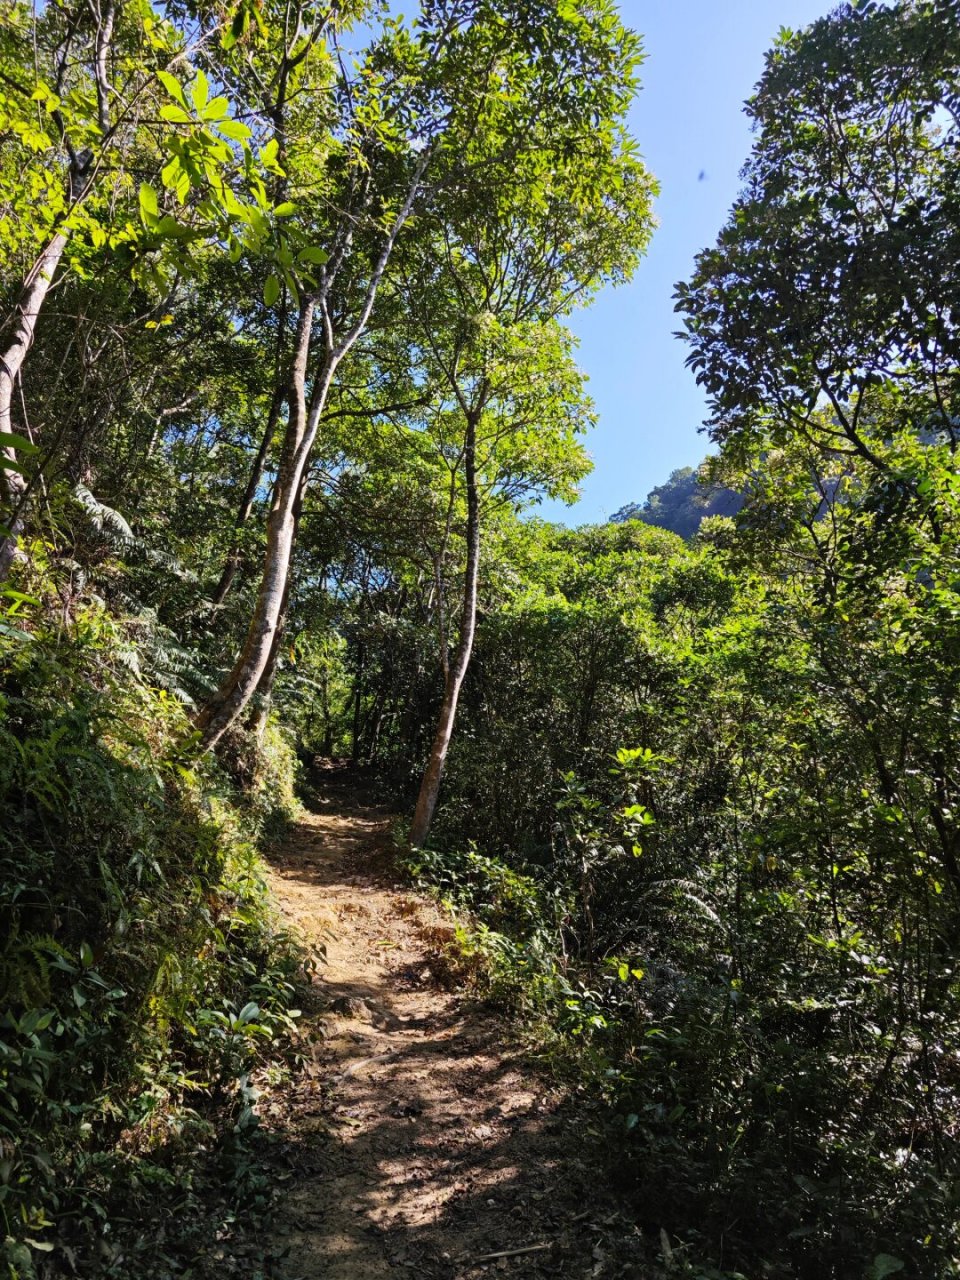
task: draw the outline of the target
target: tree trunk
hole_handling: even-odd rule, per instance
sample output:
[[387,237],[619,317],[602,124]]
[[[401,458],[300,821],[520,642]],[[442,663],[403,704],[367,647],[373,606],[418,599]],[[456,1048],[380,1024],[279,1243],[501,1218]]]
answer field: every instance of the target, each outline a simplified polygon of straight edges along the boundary
[[410,846],[417,849],[425,842],[433,819],[447,755],[453,731],[460,692],[470,662],[475,634],[479,570],[480,538],[479,502],[476,471],[476,415],[470,415],[467,420],[464,459],[467,494],[467,554],[459,641],[454,658],[446,674],[443,701],[430,755],[420,788],[409,837]]
[[[0,437],[13,433],[13,395],[22,367],[35,336],[39,315],[51,285],[53,277],[68,241],[67,235],[61,232],[54,235],[37,260],[26,279],[14,312],[12,337],[0,356]],[[0,465],[0,496],[6,509],[5,532],[0,547],[0,582],[6,577],[17,551],[17,545],[25,523],[28,486],[24,477],[19,471]],[[11,442],[5,440],[0,446],[0,459],[18,466],[16,451]]]
[[[250,516],[264,469],[268,450],[279,420],[284,398],[284,388],[280,384],[275,391],[267,421],[234,524],[237,535],[244,528]],[[236,536],[227,557],[221,577],[212,597],[213,608],[220,608],[231,587],[241,562],[241,552]]]
[[[211,749],[230,725],[240,716],[255,693],[269,661],[285,601],[296,524],[295,507],[315,436],[320,414],[307,415],[306,378],[314,311],[313,300],[305,300],[301,309],[289,393],[289,415],[277,480],[274,502],[267,523],[267,544],[262,578],[253,615],[244,646],[230,674],[197,718],[202,750]],[[320,374],[319,398],[324,401],[337,364],[329,352]]]
[[[306,385],[316,297],[303,299],[295,343],[289,395],[289,414],[271,512],[267,524],[267,541],[262,578],[245,644],[229,676],[196,718],[201,752],[213,748],[227,729],[241,716],[258,687],[268,665],[283,610],[296,527],[295,511],[320,422],[338,366],[365,330],[397,236],[411,213],[431,154],[427,147],[418,161],[403,203],[386,238],[368,282],[357,317],[339,344],[335,344],[328,297],[336,272],[328,277],[319,297],[325,337],[324,354],[314,379],[308,411]],[[339,268],[352,245],[353,230],[351,225],[331,259]]]
[[[272,703],[273,691],[288,614],[292,577],[288,568],[286,585],[269,654],[254,695],[254,708],[249,721],[249,728],[254,734],[258,743],[262,742]],[[294,511],[292,543],[295,543],[300,523],[306,489],[305,477],[299,488]]]
[[357,665],[354,677],[352,695],[353,704],[352,723],[352,735],[351,762],[355,764],[359,762],[362,715],[362,699],[365,670],[365,646],[362,640],[358,643]]
[[277,671],[279,652],[286,627],[288,592],[283,604],[274,634],[274,638],[266,666],[258,684],[253,699],[253,708],[248,725],[258,744],[262,743],[272,704],[273,690]]
[[[0,354],[0,435],[12,433],[12,410],[13,394],[25,360],[35,337],[39,317],[69,238],[68,232],[58,230],[42,251],[25,280],[13,314],[13,332],[11,340]],[[0,582],[7,578],[25,524],[30,487],[20,471],[0,466],[0,502],[7,510],[6,525],[0,545]],[[110,86],[108,80],[108,60],[112,42],[116,12],[114,0],[108,0],[103,11],[95,14],[97,25],[93,71],[96,84],[98,123],[102,142],[107,139],[110,129]],[[74,209],[82,204],[91,188],[93,180],[90,169],[93,154],[88,150],[77,156],[67,143],[70,157],[67,179],[68,204]],[[16,449],[7,441],[0,445],[0,457],[17,466]],[[58,78],[62,77],[69,54],[69,40],[61,46],[62,58]]]

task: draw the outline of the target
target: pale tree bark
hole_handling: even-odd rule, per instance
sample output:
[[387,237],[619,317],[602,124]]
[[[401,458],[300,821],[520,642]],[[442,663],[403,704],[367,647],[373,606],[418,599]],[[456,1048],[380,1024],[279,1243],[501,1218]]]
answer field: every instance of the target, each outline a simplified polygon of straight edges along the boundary
[[[270,712],[280,653],[289,613],[289,605],[292,582],[292,574],[288,571],[286,585],[269,654],[252,700],[253,708],[247,725],[259,744],[262,742]],[[294,509],[293,541],[295,545],[301,518],[306,489],[307,476],[303,476]]]
[[[13,397],[22,368],[35,337],[39,317],[68,240],[66,233],[60,232],[54,235],[36,261],[27,277],[13,314],[12,334],[0,356],[0,435],[5,436],[13,433]],[[18,542],[24,526],[29,491],[26,479],[20,471],[0,465],[0,496],[3,500],[5,532],[0,547],[0,580],[6,577],[17,551]],[[5,441],[0,452],[3,459],[14,467],[19,466],[16,450],[11,441]]]
[[[286,389],[283,383],[284,339],[287,321],[287,297],[285,293],[279,309],[274,367],[275,388],[267,420],[234,524],[235,537],[227,556],[220,579],[212,597],[212,605],[215,610],[222,605],[233,584],[241,563],[239,536],[250,518],[271,443],[279,421],[284,402]],[[276,90],[273,100],[264,103],[265,113],[272,123],[278,158],[281,168],[286,164],[287,148],[287,128],[286,119],[290,75],[305,59],[327,24],[328,16],[324,16],[298,54],[294,54],[292,45],[286,46],[277,73]],[[274,177],[270,185],[270,197],[274,205],[279,205],[288,195],[288,181],[285,175]],[[302,9],[298,9],[298,16],[292,27],[299,33]],[[288,3],[287,18],[291,17],[291,7]]]
[[248,727],[259,745],[263,741],[270,712],[280,652],[288,616],[290,579],[288,574],[287,590],[283,601],[268,659],[253,697],[253,710],[248,722]]
[[[339,365],[365,331],[395,242],[417,199],[430,156],[427,148],[419,158],[402,206],[386,236],[352,326],[338,344],[335,340],[328,296],[339,269],[351,250],[353,231],[347,229],[332,257],[319,293],[303,300],[298,324],[289,397],[289,414],[272,507],[267,523],[267,542],[262,575],[252,618],[244,645],[228,677],[197,718],[200,751],[210,750],[244,712],[258,688],[277,645],[277,630],[282,618],[296,530],[295,512],[322,416]],[[308,410],[306,390],[314,315],[319,310],[323,328],[323,354],[313,378]]]
[[235,538],[227,557],[221,577],[212,597],[212,604],[215,609],[222,605],[232,585],[241,563],[241,549],[239,543],[239,535],[246,525],[252,512],[258,488],[262,478],[269,448],[278,424],[285,396],[284,389],[280,384],[275,392],[257,453],[252,464],[247,483],[234,523]]
[[464,469],[467,502],[466,561],[458,643],[451,661],[446,665],[443,696],[438,723],[426,769],[422,781],[409,835],[409,844],[416,849],[426,841],[432,823],[454,726],[460,693],[472,653],[476,627],[480,549],[480,517],[476,462],[476,439],[478,410],[467,415],[464,451]]
[[[243,648],[226,680],[198,717],[202,748],[211,748],[242,713],[257,688],[273,646],[284,603],[295,532],[295,505],[306,460],[313,442],[306,402],[306,381],[315,306],[313,299],[305,299],[301,308],[289,392],[289,416],[274,494],[274,502],[267,521],[267,545],[262,576],[254,611]],[[328,357],[324,374],[330,380],[335,368]]]
[[[26,277],[12,316],[12,334],[0,356],[0,435],[13,433],[12,403],[15,389],[28,353],[34,342],[40,315],[69,239],[68,231],[56,230]],[[4,509],[4,530],[0,547],[0,581],[5,579],[16,556],[20,537],[25,526],[30,487],[20,470],[0,465],[0,498]],[[104,6],[91,6],[96,22],[93,69],[97,101],[97,122],[102,143],[107,140],[111,132],[108,63],[113,37],[116,12],[114,0],[108,0]],[[71,210],[83,203],[93,184],[95,168],[90,150],[77,155],[66,136],[64,142],[70,158],[66,176],[67,191]],[[57,84],[59,93],[70,54],[70,39],[63,45]],[[15,467],[19,466],[15,447],[8,441],[0,446],[1,456]]]

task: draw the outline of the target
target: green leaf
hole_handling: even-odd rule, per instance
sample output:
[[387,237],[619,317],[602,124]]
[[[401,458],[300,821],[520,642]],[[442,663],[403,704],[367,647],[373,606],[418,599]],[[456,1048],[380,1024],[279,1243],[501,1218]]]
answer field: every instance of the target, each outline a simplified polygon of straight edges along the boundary
[[218,96],[211,100],[201,114],[204,119],[208,121],[217,122],[223,119],[226,115],[229,108],[229,102],[227,98],[223,96]]
[[239,39],[246,31],[249,24],[249,14],[246,4],[241,4],[233,18],[231,25],[231,32],[235,40]]
[[885,1280],[885,1278],[904,1270],[905,1266],[904,1261],[889,1254],[882,1253],[875,1256],[868,1274],[869,1280]]
[[194,106],[198,113],[202,114],[209,97],[209,84],[206,76],[202,70],[198,68],[195,80],[191,88],[191,96]]
[[158,71],[157,76],[169,94],[179,102],[184,109],[188,108],[183,89],[175,77],[166,71]]
[[279,296],[281,288],[281,283],[279,279],[276,275],[271,273],[266,280],[263,291],[263,300],[266,306],[271,307],[275,304]]
[[141,183],[139,190],[139,203],[142,216],[148,214],[156,218],[159,214],[158,197],[155,189],[149,183]]
[[329,254],[324,249],[317,247],[308,247],[299,251],[298,255],[298,261],[302,264],[307,264],[324,265],[329,259]]
[[172,104],[165,104],[160,109],[159,113],[162,119],[168,122],[175,123],[191,123],[192,117],[188,114],[186,110]]
[[241,122],[231,119],[225,119],[218,123],[219,132],[226,137],[239,142],[245,142],[251,135],[251,131],[249,127]]
[[33,454],[38,452],[38,446],[34,445],[29,439],[17,433],[4,432],[0,432],[0,449],[12,448],[24,454]]
[[273,210],[274,215],[279,218],[283,218],[291,216],[296,212],[296,205],[289,201],[285,201],[277,205]]

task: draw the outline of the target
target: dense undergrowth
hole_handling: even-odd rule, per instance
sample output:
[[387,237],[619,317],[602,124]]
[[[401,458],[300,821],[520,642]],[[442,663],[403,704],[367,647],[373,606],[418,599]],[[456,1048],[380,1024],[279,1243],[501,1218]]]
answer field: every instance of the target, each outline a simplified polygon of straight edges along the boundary
[[117,659],[133,649],[128,627],[87,594],[58,609],[50,578],[29,583],[34,594],[8,590],[0,650],[0,1215],[0,1273],[14,1280],[48,1274],[169,1276],[226,1272],[213,1256],[239,1213],[265,1201],[246,1145],[254,1120],[250,1072],[264,1057],[285,1057],[295,1027],[295,979],[305,957],[276,921],[266,895],[258,849],[295,813],[293,752],[273,729],[262,747],[234,743],[238,757],[257,761],[243,790],[214,763],[191,764],[183,749],[191,731],[184,705]]
[[[887,589],[866,625],[848,598],[823,598],[793,575],[760,573],[743,538],[734,552],[731,528],[711,525],[691,548],[659,531],[630,525],[550,537],[537,572],[548,588],[485,620],[435,839],[406,860],[411,873],[462,912],[461,944],[492,995],[532,1018],[544,1042],[611,1111],[623,1158],[621,1177],[641,1221],[668,1232],[714,1266],[690,1273],[867,1280],[894,1273],[941,1280],[958,1269],[956,1046],[960,1017],[952,961],[957,908],[948,847],[938,845],[939,766],[952,733],[953,630],[942,626],[943,582],[954,572],[952,543],[943,535],[926,550],[929,576]],[[838,522],[863,520],[851,509],[835,513]]]

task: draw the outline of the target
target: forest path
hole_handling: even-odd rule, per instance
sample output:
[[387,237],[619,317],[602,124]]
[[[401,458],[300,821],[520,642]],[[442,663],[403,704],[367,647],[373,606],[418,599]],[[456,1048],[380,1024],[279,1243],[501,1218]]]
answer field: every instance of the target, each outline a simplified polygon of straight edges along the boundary
[[525,1063],[497,1017],[451,983],[443,955],[454,929],[433,902],[398,885],[390,873],[389,812],[366,801],[349,772],[329,770],[320,782],[320,802],[303,818],[273,862],[270,884],[287,919],[309,939],[327,950],[315,982],[320,998],[306,1068],[263,1108],[265,1126],[283,1139],[288,1173],[277,1230],[287,1251],[282,1274],[290,1280],[375,1280],[390,1277],[462,1280],[499,1274],[527,1277],[645,1277],[651,1273],[607,1256],[601,1240],[615,1210],[586,1153],[594,1141],[568,1098]]

